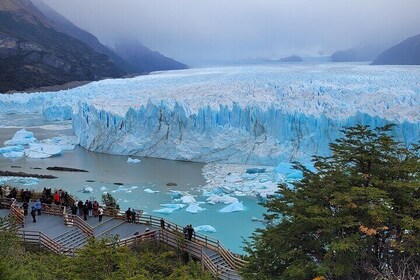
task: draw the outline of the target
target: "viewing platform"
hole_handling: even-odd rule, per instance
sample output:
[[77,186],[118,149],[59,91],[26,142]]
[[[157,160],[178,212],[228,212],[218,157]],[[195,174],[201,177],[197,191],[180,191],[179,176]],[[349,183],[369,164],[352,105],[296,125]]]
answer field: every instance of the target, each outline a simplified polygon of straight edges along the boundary
[[[24,211],[16,200],[5,198],[0,198],[0,218],[9,217],[14,220],[17,226],[17,232],[24,244],[34,244],[58,254],[73,256],[88,243],[89,238],[99,239],[108,237],[115,238],[113,245],[122,246],[135,246],[146,240],[160,242],[187,253],[201,262],[202,267],[219,279],[242,279],[238,272],[247,262],[223,247],[218,240],[201,234],[194,234],[191,240],[186,239],[182,227],[169,221],[149,215],[145,215],[142,211],[137,211],[134,222],[127,222],[125,214],[112,207],[103,207],[104,211],[103,219],[100,223],[98,218],[88,217],[86,221],[80,216],[71,214],[70,208],[65,206],[52,204],[42,204],[42,214],[36,217],[36,224],[32,220],[31,214],[24,216]],[[9,224],[0,225],[0,230],[12,226]],[[33,203],[29,204],[30,209]]]

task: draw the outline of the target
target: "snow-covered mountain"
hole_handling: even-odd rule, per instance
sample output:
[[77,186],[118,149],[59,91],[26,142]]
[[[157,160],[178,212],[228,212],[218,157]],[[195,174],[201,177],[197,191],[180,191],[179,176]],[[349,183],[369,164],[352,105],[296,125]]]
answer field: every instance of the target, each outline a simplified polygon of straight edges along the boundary
[[213,68],[163,72],[129,79],[114,79],[100,81],[58,93],[20,94],[0,96],[0,113],[25,112],[42,112],[47,119],[72,118],[74,131],[81,145],[89,150],[106,153],[209,162],[248,163],[274,165],[283,160],[308,160],[313,154],[324,155],[329,151],[328,144],[339,136],[341,127],[358,123],[377,126],[392,122],[398,125],[393,133],[408,145],[420,140],[420,67],[390,67],[346,64]]

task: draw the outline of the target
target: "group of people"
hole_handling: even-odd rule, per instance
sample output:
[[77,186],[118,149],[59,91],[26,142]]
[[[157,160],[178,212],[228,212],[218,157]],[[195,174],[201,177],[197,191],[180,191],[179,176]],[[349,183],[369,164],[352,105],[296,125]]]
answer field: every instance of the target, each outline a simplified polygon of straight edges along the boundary
[[128,223],[136,223],[136,212],[129,207],[126,211],[125,213],[126,215],[126,219]]
[[185,238],[191,241],[193,236],[194,234],[195,236],[195,231],[191,224],[186,226],[183,229],[183,231]]
[[86,221],[88,217],[92,217],[99,218],[99,222],[102,222],[103,213],[103,209],[96,200],[94,201],[86,200],[83,204],[83,200],[79,200],[76,204],[71,206],[72,214],[75,215],[83,216],[84,220]]
[[[32,207],[31,210],[30,214],[32,217],[34,223],[36,223],[36,218],[37,214],[39,217],[42,213],[42,204],[39,198]],[[24,212],[24,216],[26,216],[28,215],[29,203],[29,199],[27,202],[25,199],[22,205],[22,208]]]

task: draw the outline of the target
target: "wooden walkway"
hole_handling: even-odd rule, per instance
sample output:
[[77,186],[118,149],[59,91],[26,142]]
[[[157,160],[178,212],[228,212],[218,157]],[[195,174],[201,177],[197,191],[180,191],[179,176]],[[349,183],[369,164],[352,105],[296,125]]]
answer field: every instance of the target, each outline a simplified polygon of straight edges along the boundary
[[206,269],[219,279],[228,279],[237,280],[241,278],[237,271],[244,266],[246,262],[223,247],[218,240],[204,235],[196,234],[191,241],[185,239],[182,227],[166,220],[164,229],[159,226],[161,218],[148,215],[137,214],[135,223],[126,223],[124,214],[115,209],[107,207],[104,212],[103,221],[99,222],[98,218],[89,217],[86,222],[79,216],[70,214],[68,207],[43,204],[42,215],[36,217],[37,222],[33,223],[31,215],[25,217],[17,202],[1,198],[1,205],[8,209],[0,209],[0,217],[11,216],[20,226],[18,233],[24,243],[34,244],[60,254],[73,255],[88,242],[89,238],[119,237],[115,243],[119,246],[133,246],[144,240],[155,240],[188,253],[201,261],[202,269]]

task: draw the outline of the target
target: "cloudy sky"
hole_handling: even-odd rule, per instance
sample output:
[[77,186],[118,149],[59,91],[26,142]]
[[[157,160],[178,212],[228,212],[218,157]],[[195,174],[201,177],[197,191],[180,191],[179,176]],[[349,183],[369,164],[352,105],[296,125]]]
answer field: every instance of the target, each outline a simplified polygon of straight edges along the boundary
[[43,0],[50,6],[80,27],[94,34],[105,44],[113,46],[115,41],[122,38],[137,39],[152,49],[181,61],[192,64],[210,60],[234,60],[264,58],[276,59],[293,54],[304,56],[328,55],[339,49],[345,49],[356,45],[377,44],[388,46],[398,42],[410,36],[420,33],[420,0],[70,0]]

